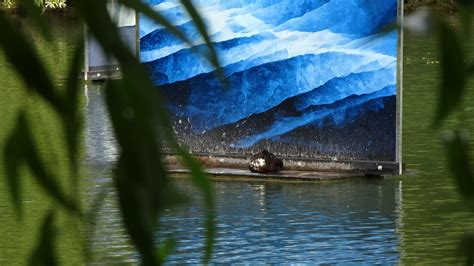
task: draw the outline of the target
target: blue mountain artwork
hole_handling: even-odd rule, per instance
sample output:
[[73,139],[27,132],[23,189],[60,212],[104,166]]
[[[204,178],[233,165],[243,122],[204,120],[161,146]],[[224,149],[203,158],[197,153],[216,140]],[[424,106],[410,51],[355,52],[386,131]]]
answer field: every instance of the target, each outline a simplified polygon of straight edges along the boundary
[[204,19],[225,75],[226,84],[219,79],[213,66],[196,51],[206,52],[207,48],[193,22],[177,0],[148,0],[147,3],[174,23],[195,45],[190,47],[145,16],[140,16],[140,60],[148,67],[152,79],[167,99],[178,139],[195,153],[246,155],[268,148],[281,156],[304,158],[337,158],[353,160],[395,160],[396,130],[398,33],[383,30],[397,21],[397,0],[372,1],[360,0],[197,0],[193,1]]

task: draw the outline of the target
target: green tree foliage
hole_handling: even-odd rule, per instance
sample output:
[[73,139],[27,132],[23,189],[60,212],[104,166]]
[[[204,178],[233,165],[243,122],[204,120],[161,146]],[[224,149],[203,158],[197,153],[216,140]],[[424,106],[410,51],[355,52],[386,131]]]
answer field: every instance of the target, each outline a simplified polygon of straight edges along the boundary
[[[144,67],[122,41],[112,19],[107,11],[107,1],[81,0],[74,3],[77,14],[89,31],[109,55],[117,59],[120,64],[122,72],[122,79],[108,82],[106,88],[106,102],[116,138],[120,147],[120,154],[113,173],[114,182],[118,195],[118,201],[125,227],[142,260],[144,265],[156,265],[162,263],[174,244],[174,239],[165,240],[160,244],[154,243],[153,230],[161,211],[175,204],[185,202],[187,197],[179,194],[170,179],[163,161],[162,146],[164,142],[171,146],[190,170],[193,183],[202,191],[207,213],[205,224],[207,229],[204,262],[208,262],[211,257],[215,231],[214,202],[212,185],[201,166],[175,139],[164,102],[148,76]],[[53,83],[50,74],[25,33],[17,29],[6,16],[0,13],[0,48],[23,81],[26,89],[40,97],[44,102],[48,103],[61,120],[71,168],[71,180],[74,187],[78,187],[77,171],[79,162],[78,155],[81,126],[81,114],[78,109],[80,86],[78,79],[82,54],[82,47],[77,49],[70,65],[65,87],[62,91]],[[7,142],[4,152],[5,165],[7,170],[7,181],[13,202],[21,218],[22,213],[21,174],[20,167],[25,166],[32,172],[38,183],[57,204],[46,217],[40,231],[37,247],[31,255],[30,261],[50,265],[57,263],[54,250],[55,232],[55,208],[64,208],[74,217],[81,219],[88,217],[81,208],[77,191],[73,193],[66,193],[58,183],[58,176],[43,163],[28,122],[28,116],[35,116],[21,110],[17,115],[17,122]],[[193,20],[207,46],[207,50],[200,53],[219,70],[218,58],[198,11],[189,0],[182,0],[181,4]],[[145,14],[189,45],[193,46],[186,36],[164,17],[139,1],[119,0],[123,5]],[[21,4],[31,16],[33,24],[40,29],[45,38],[50,38],[47,22],[41,15],[41,7],[33,0],[22,0]]]
[[[56,9],[66,8],[67,4],[67,0],[36,0],[34,1],[36,5],[43,8]],[[21,7],[24,3],[22,1],[14,0],[2,0],[4,1],[0,1],[0,6],[2,6],[9,9]]]

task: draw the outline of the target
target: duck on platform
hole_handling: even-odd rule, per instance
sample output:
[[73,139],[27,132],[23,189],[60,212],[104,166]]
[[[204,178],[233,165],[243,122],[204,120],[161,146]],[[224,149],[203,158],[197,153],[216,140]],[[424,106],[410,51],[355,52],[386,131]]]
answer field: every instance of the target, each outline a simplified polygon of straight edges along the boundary
[[278,172],[283,169],[283,162],[273,154],[267,151],[268,150],[263,150],[263,151],[253,156],[249,164],[249,170],[254,173],[274,173]]

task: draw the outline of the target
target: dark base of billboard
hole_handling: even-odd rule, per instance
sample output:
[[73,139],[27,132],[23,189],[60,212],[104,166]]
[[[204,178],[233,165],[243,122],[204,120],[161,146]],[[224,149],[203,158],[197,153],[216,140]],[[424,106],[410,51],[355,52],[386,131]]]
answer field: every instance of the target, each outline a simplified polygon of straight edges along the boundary
[[[310,159],[281,158],[284,165],[283,170],[277,173],[260,174],[250,172],[248,165],[250,161],[250,157],[205,155],[201,154],[195,156],[203,165],[208,173],[212,175],[225,176],[235,176],[257,178],[293,179],[298,180],[331,180],[367,176],[387,176],[398,175],[405,172],[404,165],[395,162],[357,161]],[[174,155],[166,155],[165,160],[169,167],[169,171],[173,173],[187,173],[188,171],[182,164],[179,158]]]

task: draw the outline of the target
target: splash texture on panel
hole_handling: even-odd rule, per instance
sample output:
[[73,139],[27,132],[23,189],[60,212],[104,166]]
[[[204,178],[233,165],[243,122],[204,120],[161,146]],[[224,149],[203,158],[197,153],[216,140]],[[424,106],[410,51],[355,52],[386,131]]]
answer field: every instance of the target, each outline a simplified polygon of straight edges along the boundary
[[[141,60],[148,68],[155,83],[167,98],[178,138],[195,153],[248,155],[265,148],[279,155],[291,157],[395,161],[397,56],[398,32],[381,33],[383,29],[397,20],[397,1],[333,0],[196,0],[196,4],[207,25],[230,87],[224,88],[209,63],[164,29],[142,15],[140,22]],[[198,32],[186,12],[177,1],[149,0],[148,4],[159,10],[195,43],[194,49],[206,49]]]

